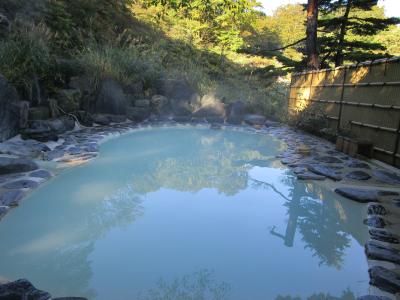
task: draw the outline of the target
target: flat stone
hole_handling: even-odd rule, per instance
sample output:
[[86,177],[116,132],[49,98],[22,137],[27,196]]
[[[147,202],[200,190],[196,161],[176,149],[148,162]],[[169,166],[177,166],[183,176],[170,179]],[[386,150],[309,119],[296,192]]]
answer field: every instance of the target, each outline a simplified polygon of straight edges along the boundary
[[385,207],[379,204],[369,204],[367,210],[368,215],[386,215],[387,213]]
[[369,174],[363,171],[352,171],[346,175],[346,178],[362,181],[370,179],[372,177]]
[[334,169],[329,167],[318,165],[309,165],[308,167],[309,171],[310,171],[318,175],[321,175],[329,178],[333,180],[338,181],[342,180],[342,178],[338,172]]
[[357,297],[356,300],[391,300],[391,299],[385,296],[377,296],[371,295],[367,295],[365,296]]
[[246,114],[244,117],[244,122],[250,125],[262,125],[266,122],[266,118],[264,116],[253,114]]
[[385,268],[379,266],[375,266],[371,268],[368,270],[370,277],[370,284],[375,286],[384,291],[391,293],[396,293],[400,291],[400,276],[394,272]]
[[295,167],[293,170],[294,173],[297,174],[305,173],[309,170],[307,168],[303,167]]
[[310,172],[306,172],[306,173],[297,174],[297,178],[300,180],[324,180],[327,178],[324,176],[318,175]]
[[35,171],[29,174],[30,177],[42,178],[46,179],[52,177],[52,175],[49,171],[43,170],[39,170]]
[[373,170],[373,175],[377,180],[387,184],[397,185],[400,184],[400,177],[398,174],[394,173],[384,170],[375,170],[374,172]]
[[65,155],[65,151],[60,149],[56,149],[58,150],[53,150],[45,153],[44,158],[44,160],[49,161],[51,161],[64,156]]
[[345,197],[358,202],[362,203],[375,202],[379,202],[379,198],[382,196],[394,196],[399,194],[396,192],[380,190],[376,190],[374,189],[368,190],[356,188],[347,187],[343,187],[341,188],[337,188],[336,187],[335,192]]
[[52,297],[49,293],[36,289],[28,280],[24,279],[19,279],[19,280],[1,285],[0,286],[0,299],[19,300],[19,299],[24,300],[24,299],[29,300],[48,300]]
[[50,298],[53,300],[88,300],[87,298],[79,297],[62,297],[58,298]]
[[400,255],[399,251],[393,248],[380,245],[380,244],[374,241],[368,241],[365,247],[366,254],[369,259],[375,260],[386,261],[391,262],[396,264],[400,264]]
[[342,160],[338,159],[337,157],[331,156],[318,156],[320,157],[315,157],[314,160],[319,162],[326,163],[342,163]]
[[20,189],[27,188],[31,189],[36,188],[40,185],[36,182],[31,180],[24,179],[20,179],[22,180],[19,180],[7,183],[8,184],[3,185],[4,188],[11,189]]
[[384,228],[386,225],[385,221],[380,217],[375,216],[371,216],[369,217],[363,221],[364,224],[370,227],[379,228]]
[[13,158],[4,157],[0,157],[0,175],[5,174],[7,174],[25,172],[36,170],[39,166],[34,162],[30,160],[25,159]]
[[355,161],[354,160],[349,162],[345,165],[351,168],[366,169],[370,169],[370,166],[366,163],[365,162]]
[[19,202],[23,197],[24,196],[24,192],[20,190],[14,190],[10,191],[6,191],[1,193],[0,196],[0,205],[11,206],[18,206]]
[[69,149],[68,147],[67,153],[71,155],[76,155],[82,153],[82,149],[78,147],[70,147]]
[[374,229],[370,229],[369,232],[371,236],[372,239],[384,242],[395,244],[399,244],[399,239],[391,233],[384,230]]

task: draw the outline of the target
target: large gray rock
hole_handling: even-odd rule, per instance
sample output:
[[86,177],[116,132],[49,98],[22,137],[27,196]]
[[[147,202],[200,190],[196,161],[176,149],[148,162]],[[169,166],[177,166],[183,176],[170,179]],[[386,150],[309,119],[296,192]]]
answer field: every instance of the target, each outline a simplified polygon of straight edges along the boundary
[[29,128],[25,129],[21,132],[21,137],[24,139],[31,139],[36,140],[41,142],[56,141],[58,140],[58,137],[55,131],[50,128],[48,120],[36,120],[30,122]]
[[367,295],[365,296],[357,297],[357,299],[355,300],[391,300],[391,299],[385,296],[377,296],[371,295]]
[[0,286],[0,299],[3,300],[48,300],[52,297],[49,293],[36,289],[28,280],[24,279],[19,279],[19,280],[1,285]]
[[399,250],[390,247],[384,246],[374,241],[369,241],[365,246],[365,251],[368,258],[374,260],[386,261],[391,262],[396,264],[400,264],[400,254]]
[[162,95],[153,95],[150,101],[150,105],[153,111],[158,114],[166,114],[168,113],[170,109],[169,102],[168,98]]
[[245,105],[244,103],[240,101],[236,101],[229,106],[229,113],[227,118],[227,122],[231,124],[240,124],[243,122],[245,113],[246,113]]
[[379,288],[384,291],[391,293],[396,293],[400,291],[400,276],[394,272],[388,269],[378,266],[376,266],[369,269],[370,280],[370,284],[375,286]]
[[126,112],[127,112],[127,116],[130,120],[135,121],[142,121],[146,119],[150,116],[150,110],[149,108],[139,107],[129,107]]
[[207,94],[202,97],[200,102],[200,106],[197,110],[193,112],[193,116],[197,118],[205,118],[214,117],[225,118],[226,114],[225,108],[225,104],[213,94]]
[[50,109],[47,107],[43,106],[39,106],[37,107],[33,107],[29,108],[28,117],[29,120],[45,120],[49,118],[50,116]]
[[264,124],[266,121],[266,117],[264,116],[253,114],[246,114],[244,117],[244,122],[250,125],[264,125]]
[[14,136],[18,133],[20,118],[20,111],[19,100],[17,92],[7,81],[1,74],[0,77],[0,142],[8,139]]
[[0,175],[7,174],[25,172],[32,171],[38,169],[38,165],[34,162],[30,160],[17,158],[0,157]]
[[347,178],[355,180],[362,181],[370,179],[372,177],[369,174],[363,171],[359,170],[355,171],[353,171],[347,174],[346,177]]
[[126,114],[126,110],[128,102],[125,94],[122,88],[116,81],[112,80],[105,80],[102,84],[98,95],[96,101],[95,108],[96,112],[100,113],[111,114],[115,114],[119,115]]
[[399,194],[396,192],[382,190],[368,189],[369,190],[364,189],[345,187],[342,188],[337,188],[336,187],[335,192],[345,197],[358,202],[362,203],[375,202],[379,202],[380,197],[385,196],[395,196]]
[[134,106],[139,107],[148,108],[150,105],[150,100],[144,99],[138,99],[140,100],[136,100],[134,103]]
[[192,114],[195,110],[199,108],[200,104],[200,97],[194,88],[189,85],[185,80],[179,80],[167,79],[162,81],[161,86],[161,94],[165,96],[170,99],[170,103],[172,111],[176,115],[188,115]]

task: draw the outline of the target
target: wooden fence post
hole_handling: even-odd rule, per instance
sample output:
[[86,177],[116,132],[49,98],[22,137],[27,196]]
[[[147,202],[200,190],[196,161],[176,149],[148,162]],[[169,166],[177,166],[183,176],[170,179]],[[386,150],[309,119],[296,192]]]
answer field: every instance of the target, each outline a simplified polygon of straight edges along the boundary
[[338,118],[337,130],[339,131],[341,127],[341,123],[342,115],[343,106],[344,92],[346,79],[347,73],[347,67],[344,67],[344,73],[341,87],[342,87],[340,99],[339,113]]

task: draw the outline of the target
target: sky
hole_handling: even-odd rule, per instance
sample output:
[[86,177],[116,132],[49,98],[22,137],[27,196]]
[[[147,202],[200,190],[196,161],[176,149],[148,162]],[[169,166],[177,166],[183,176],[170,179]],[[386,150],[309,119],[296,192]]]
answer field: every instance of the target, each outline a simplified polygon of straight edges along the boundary
[[[264,8],[263,10],[266,14],[271,15],[275,9],[281,5],[288,4],[300,3],[304,3],[308,1],[302,0],[259,0],[263,5],[263,6],[267,8],[267,9]],[[385,14],[389,17],[400,17],[400,0],[379,0],[379,4],[377,5],[383,6],[385,10]]]

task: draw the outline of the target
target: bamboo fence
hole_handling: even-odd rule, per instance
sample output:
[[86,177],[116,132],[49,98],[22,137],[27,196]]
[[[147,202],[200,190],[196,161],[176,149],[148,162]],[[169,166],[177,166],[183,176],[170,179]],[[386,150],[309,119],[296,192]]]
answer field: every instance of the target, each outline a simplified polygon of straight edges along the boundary
[[330,69],[324,69],[316,71],[310,71],[292,74],[289,101],[289,114],[291,118],[299,117],[302,111],[311,109],[322,112],[323,116],[327,118],[330,127],[342,131],[346,131],[359,139],[370,141],[374,146],[373,157],[384,162],[400,167],[400,57],[372,61]]

